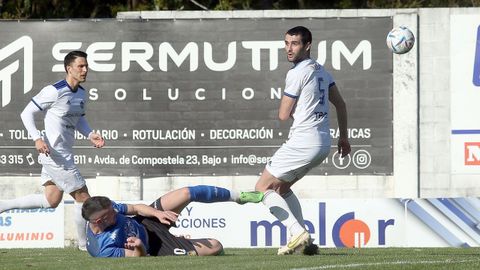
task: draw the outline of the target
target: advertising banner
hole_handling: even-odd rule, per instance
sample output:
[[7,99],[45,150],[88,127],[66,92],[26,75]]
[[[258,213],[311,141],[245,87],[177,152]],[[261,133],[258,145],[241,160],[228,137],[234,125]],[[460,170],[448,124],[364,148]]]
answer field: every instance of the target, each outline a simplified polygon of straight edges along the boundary
[[[310,199],[300,200],[306,227],[310,233],[315,244],[321,247],[357,248],[370,247],[458,247],[480,246],[480,230],[474,226],[478,223],[479,210],[476,206],[480,201],[476,198],[443,198],[441,199],[416,199],[412,200],[390,199],[340,199],[318,200]],[[191,203],[182,212],[177,223],[177,227],[170,229],[172,233],[190,238],[198,238],[211,237],[219,240],[226,247],[256,248],[265,247],[278,247],[286,244],[290,236],[284,226],[261,204],[251,204],[241,205],[231,202],[213,204]]]
[[64,248],[64,204],[62,203],[57,208],[35,209],[14,209],[6,211],[0,214],[0,248]]
[[[93,149],[86,138],[78,134],[75,160],[84,176],[105,175],[154,176],[177,175],[255,175],[262,171],[266,163],[278,147],[288,139],[290,121],[282,123],[278,120],[278,107],[283,91],[286,72],[293,66],[286,59],[284,48],[284,33],[293,26],[304,25],[313,32],[312,57],[325,66],[332,74],[348,106],[349,118],[349,136],[352,146],[352,154],[342,160],[336,153],[336,140],[339,136],[334,107],[330,109],[332,150],[325,162],[310,173],[319,175],[382,174],[391,175],[393,171],[392,57],[385,45],[385,36],[392,27],[392,17],[376,17],[370,18],[269,19],[229,19],[124,21],[110,20],[82,21],[20,21],[0,23],[0,81],[2,93],[0,111],[0,174],[39,174],[38,156],[19,116],[26,104],[45,86],[64,79],[63,57],[71,50],[83,50],[88,53],[89,73],[86,82],[82,84],[87,93],[86,117],[92,128],[102,134],[107,141],[104,149]],[[37,126],[42,130],[43,124],[38,121]]]
[[480,18],[475,15],[451,15],[450,20],[450,55],[451,67],[450,71],[451,107],[451,153],[452,173],[457,174],[480,174],[480,119],[478,116],[478,102],[480,99]]

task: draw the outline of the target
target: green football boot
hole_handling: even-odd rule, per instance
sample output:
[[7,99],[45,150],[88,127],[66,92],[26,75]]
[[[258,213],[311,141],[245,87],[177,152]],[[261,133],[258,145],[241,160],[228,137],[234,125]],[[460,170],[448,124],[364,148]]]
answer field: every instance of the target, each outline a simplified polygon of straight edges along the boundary
[[250,192],[240,192],[238,203],[240,204],[251,203],[258,203],[262,201],[264,197],[264,193],[262,192],[256,191],[252,191]]

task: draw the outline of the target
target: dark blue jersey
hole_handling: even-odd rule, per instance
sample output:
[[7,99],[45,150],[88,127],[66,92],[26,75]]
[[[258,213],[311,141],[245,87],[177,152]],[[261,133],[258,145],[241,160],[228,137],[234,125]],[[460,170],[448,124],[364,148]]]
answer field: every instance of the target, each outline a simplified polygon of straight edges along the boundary
[[148,251],[148,244],[146,231],[143,225],[138,223],[136,220],[130,217],[126,216],[127,206],[126,204],[116,203],[112,201],[112,205],[115,211],[117,212],[115,225],[108,227],[102,232],[98,234],[93,233],[89,226],[87,226],[87,249],[91,256],[96,257],[125,257],[125,252],[124,245],[128,237],[135,236],[142,240],[142,241]]

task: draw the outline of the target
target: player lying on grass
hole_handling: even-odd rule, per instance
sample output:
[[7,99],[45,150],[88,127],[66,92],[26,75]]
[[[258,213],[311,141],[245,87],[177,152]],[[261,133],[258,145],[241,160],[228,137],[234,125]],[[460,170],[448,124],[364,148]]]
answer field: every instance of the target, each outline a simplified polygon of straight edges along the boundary
[[228,201],[234,201],[240,204],[250,202],[257,203],[263,200],[263,192],[236,192],[223,188],[213,186],[199,185],[200,186],[185,187],[169,192],[158,199],[149,206],[144,204],[127,204],[117,203],[104,196],[94,196],[85,201],[82,208],[82,216],[88,221],[87,230],[87,249],[92,257],[125,257],[183,255],[195,255],[204,256],[220,254],[223,250],[223,246],[218,240],[209,238],[199,239],[188,239],[171,234],[168,229],[174,225],[180,212],[191,202],[199,202],[208,203]]

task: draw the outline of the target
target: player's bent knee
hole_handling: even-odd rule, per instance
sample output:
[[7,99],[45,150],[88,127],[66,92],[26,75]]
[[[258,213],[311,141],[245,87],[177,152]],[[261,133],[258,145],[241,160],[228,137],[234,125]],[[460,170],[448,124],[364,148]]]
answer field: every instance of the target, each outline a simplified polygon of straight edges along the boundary
[[181,196],[185,198],[188,198],[189,201],[191,197],[189,196],[191,196],[190,193],[190,189],[187,187],[182,187],[184,188],[180,188],[179,191],[180,193],[181,191]]
[[223,246],[218,240],[214,239],[210,239],[211,244],[212,242],[212,246],[211,250],[213,252],[209,255],[218,255],[222,253],[223,251]]
[[45,201],[49,204],[45,206],[48,208],[57,208],[58,206],[62,201],[63,196],[46,196]]
[[50,204],[50,208],[57,208],[60,203],[58,202],[54,202],[56,203],[48,203]]

